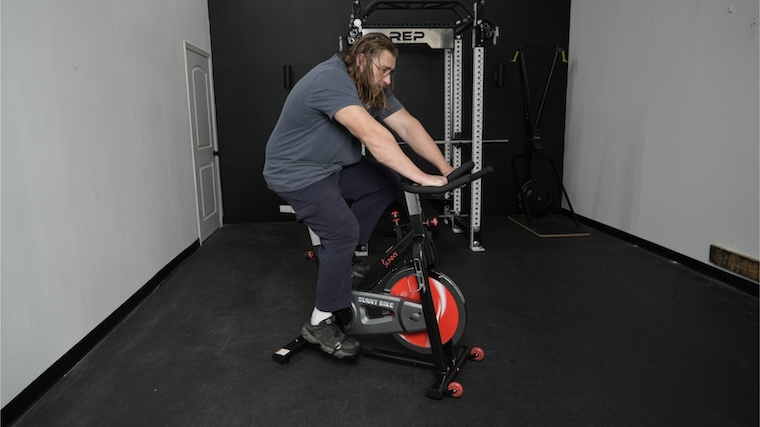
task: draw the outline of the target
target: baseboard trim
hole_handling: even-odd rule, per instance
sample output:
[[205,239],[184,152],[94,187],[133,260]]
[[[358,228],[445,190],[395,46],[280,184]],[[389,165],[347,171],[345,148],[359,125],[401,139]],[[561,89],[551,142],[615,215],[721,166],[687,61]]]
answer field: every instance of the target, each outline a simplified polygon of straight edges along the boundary
[[[583,224],[640,247],[658,255],[679,263],[708,276],[725,283],[734,288],[753,297],[758,298],[760,293],[760,287],[758,283],[728,272],[721,269],[699,261],[628,233],[622,231],[582,216],[576,214],[579,221]],[[563,209],[563,213],[567,215],[571,215],[570,211]]]
[[177,267],[200,247],[200,240],[196,241],[183,251],[153,277],[132,296],[52,365],[12,400],[1,409],[0,416],[3,427],[11,425],[24,413],[48,390],[70,370],[123,320],[163,282]]

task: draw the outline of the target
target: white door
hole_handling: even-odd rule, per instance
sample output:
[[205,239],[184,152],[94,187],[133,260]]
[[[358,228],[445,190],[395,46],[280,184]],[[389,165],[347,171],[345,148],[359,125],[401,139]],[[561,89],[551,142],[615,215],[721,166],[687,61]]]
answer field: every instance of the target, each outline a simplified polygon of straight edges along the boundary
[[209,54],[186,43],[186,63],[192,134],[199,229],[199,237],[201,243],[221,226],[220,186],[219,179],[218,162],[216,157],[215,130],[215,122],[213,112],[213,95],[209,70]]

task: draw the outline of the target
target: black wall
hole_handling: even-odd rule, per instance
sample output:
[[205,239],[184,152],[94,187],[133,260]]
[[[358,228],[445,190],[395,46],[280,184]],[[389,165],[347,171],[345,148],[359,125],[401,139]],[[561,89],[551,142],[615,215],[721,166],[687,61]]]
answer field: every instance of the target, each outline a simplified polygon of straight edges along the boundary
[[[278,211],[279,197],[268,189],[261,175],[266,141],[276,121],[288,91],[284,86],[283,66],[290,65],[294,83],[312,67],[337,51],[339,36],[346,33],[352,8],[352,0],[287,0],[269,1],[210,0],[209,4],[222,190],[225,223],[285,220]],[[511,158],[527,153],[526,131],[518,65],[511,62],[517,50],[526,45],[526,55],[534,115],[546,83],[555,45],[567,49],[569,26],[570,0],[510,1],[489,0],[485,5],[483,17],[501,28],[496,46],[486,46],[484,139],[510,139],[508,144],[485,144],[484,149],[484,164],[494,166],[497,171],[483,182],[483,211],[485,215],[501,215],[519,211],[516,194],[525,177],[514,177]],[[396,94],[408,110],[420,119],[435,139],[443,139],[443,53],[422,47],[402,46],[394,82]],[[541,119],[541,132],[547,153],[562,171],[567,65],[559,62],[554,72]],[[464,138],[470,137],[471,35],[467,32],[465,39]],[[551,180],[549,167],[539,166],[535,172],[538,178]],[[503,85],[499,88],[494,78],[499,65],[503,66]],[[462,1],[471,10],[472,2]]]

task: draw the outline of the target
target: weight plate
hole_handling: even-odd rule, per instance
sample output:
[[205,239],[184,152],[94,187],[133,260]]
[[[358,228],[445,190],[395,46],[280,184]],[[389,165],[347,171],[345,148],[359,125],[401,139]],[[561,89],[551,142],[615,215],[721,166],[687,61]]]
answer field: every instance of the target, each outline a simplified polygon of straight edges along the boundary
[[550,211],[554,195],[554,189],[550,186],[538,180],[530,180],[523,185],[518,193],[518,204],[523,211],[534,217],[545,215]]

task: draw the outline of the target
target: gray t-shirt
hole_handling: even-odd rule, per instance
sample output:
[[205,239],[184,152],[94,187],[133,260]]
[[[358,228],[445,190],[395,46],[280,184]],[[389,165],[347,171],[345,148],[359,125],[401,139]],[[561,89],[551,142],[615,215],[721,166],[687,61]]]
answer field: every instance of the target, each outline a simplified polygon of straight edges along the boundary
[[[312,69],[294,86],[286,100],[279,118],[267,143],[263,174],[269,188],[276,192],[288,192],[297,190],[324,179],[342,168],[359,162],[361,155],[361,145],[346,128],[334,119],[335,113],[350,105],[363,105],[358,96],[356,85],[339,56],[335,55]],[[392,94],[388,93],[389,108],[379,111],[369,111],[374,117],[382,120],[404,107]]]

